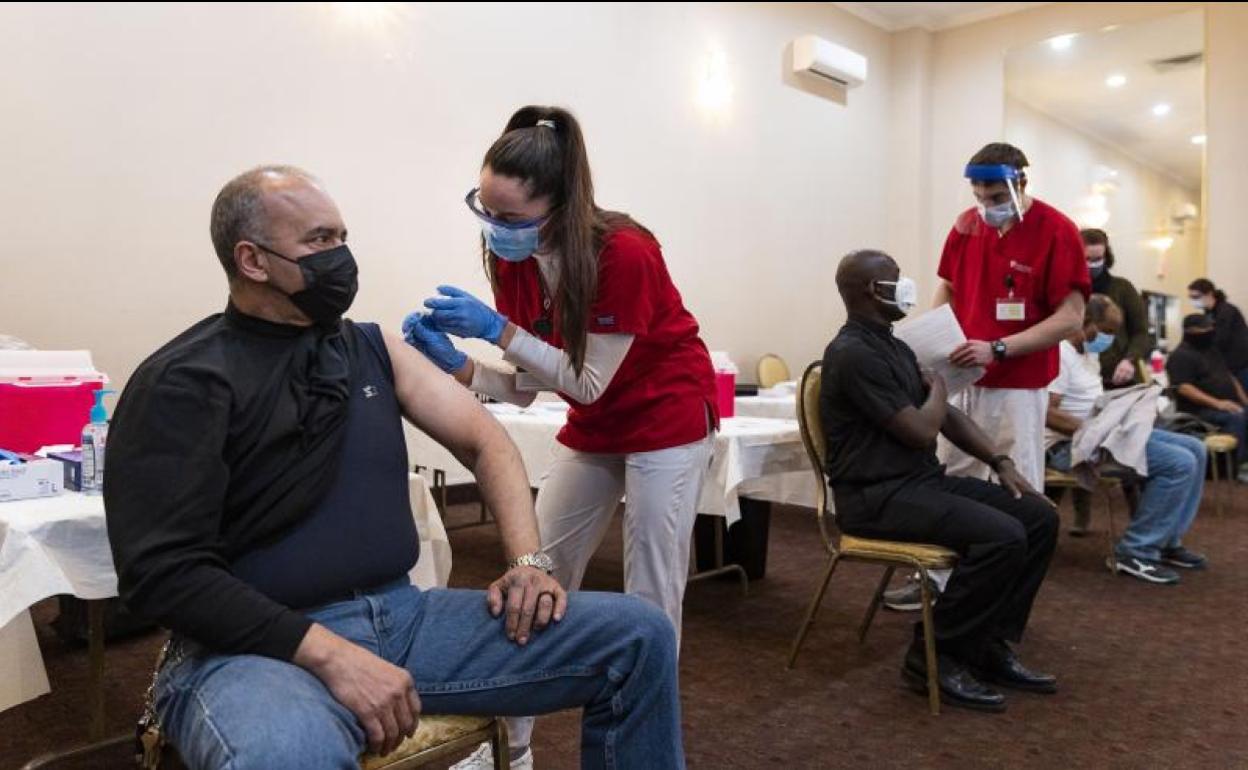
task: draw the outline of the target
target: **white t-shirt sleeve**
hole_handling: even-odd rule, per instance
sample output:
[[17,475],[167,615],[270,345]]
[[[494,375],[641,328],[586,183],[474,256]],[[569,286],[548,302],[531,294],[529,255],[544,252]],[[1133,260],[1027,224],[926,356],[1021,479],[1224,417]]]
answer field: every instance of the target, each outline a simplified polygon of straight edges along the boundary
[[1059,371],[1057,376],[1047,387],[1048,392],[1063,396],[1069,394],[1071,383],[1071,378],[1073,374],[1073,366],[1078,364],[1078,353],[1069,342],[1064,340],[1059,343]]

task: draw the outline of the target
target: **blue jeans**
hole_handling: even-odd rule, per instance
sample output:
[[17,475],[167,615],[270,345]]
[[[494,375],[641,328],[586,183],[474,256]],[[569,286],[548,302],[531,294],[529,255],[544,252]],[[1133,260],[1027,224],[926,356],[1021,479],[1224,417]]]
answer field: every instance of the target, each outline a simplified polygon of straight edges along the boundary
[[[580,765],[584,768],[683,768],[675,639],[672,625],[663,613],[638,597],[586,592],[571,594],[564,620],[532,636],[524,648],[506,639],[502,620],[490,617],[483,592],[445,589],[421,591],[404,580],[305,612],[310,619],[411,673],[425,713],[520,716],[583,706]],[[186,640],[186,657],[166,665],[157,677],[156,705],[163,731],[189,767],[234,770],[296,768],[357,768],[367,737],[353,714],[337,701],[316,676],[293,664],[262,656],[216,654]]]
[[[1119,556],[1157,561],[1162,550],[1178,547],[1195,518],[1202,496],[1208,455],[1201,440],[1191,436],[1155,429],[1150,433],[1145,449],[1149,475],[1143,485],[1139,504],[1125,532],[1114,548]],[[1049,452],[1049,464],[1058,470],[1069,471],[1071,466],[1070,443],[1055,445]]]

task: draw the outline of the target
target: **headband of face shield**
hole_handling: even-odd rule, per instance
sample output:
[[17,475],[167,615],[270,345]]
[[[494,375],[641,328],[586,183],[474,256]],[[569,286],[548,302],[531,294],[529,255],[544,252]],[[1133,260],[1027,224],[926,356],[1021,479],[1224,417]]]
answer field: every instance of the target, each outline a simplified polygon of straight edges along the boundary
[[999,229],[1015,217],[1021,222],[1023,218],[1019,183],[1023,176],[1020,170],[1007,164],[968,164],[963,175],[972,182],[1004,182],[1009,192],[1011,200],[1003,203],[991,206],[978,205],[979,212],[989,226]]
[[[903,314],[909,312],[917,303],[918,294],[917,285],[913,279],[901,275],[897,281],[885,281],[877,280],[873,282],[875,296],[880,301],[898,308]],[[891,296],[886,296],[888,292],[880,292],[878,287],[892,287]]]
[[520,262],[530,257],[537,248],[540,241],[540,227],[548,220],[549,214],[536,218],[519,222],[508,222],[491,216],[481,208],[478,201],[479,188],[472,188],[465,198],[465,204],[479,220],[488,250],[505,261]]

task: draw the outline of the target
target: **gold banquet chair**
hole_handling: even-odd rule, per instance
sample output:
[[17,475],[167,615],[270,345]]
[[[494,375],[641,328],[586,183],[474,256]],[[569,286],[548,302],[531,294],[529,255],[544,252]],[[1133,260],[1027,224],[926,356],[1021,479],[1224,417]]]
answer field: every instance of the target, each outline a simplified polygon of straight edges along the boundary
[[940,702],[937,663],[932,618],[932,598],[929,591],[928,570],[949,569],[956,564],[957,556],[954,551],[936,545],[862,538],[845,535],[834,537],[829,530],[829,523],[835,518],[829,502],[826,462],[827,449],[819,409],[819,396],[822,373],[821,362],[814,362],[805,370],[798,390],[797,415],[802,439],[818,481],[817,518],[822,538],[829,553],[829,559],[821,581],[792,646],[788,664],[791,669],[823,599],[837,565],[842,561],[856,561],[886,567],[859,629],[859,643],[864,642],[872,621],[881,603],[883,594],[896,568],[901,567],[918,571],[921,577],[922,620],[924,633],[929,705],[932,714],[940,714]]
[[769,353],[762,356],[758,361],[756,374],[759,387],[764,389],[774,387],[777,383],[789,381],[791,377],[787,363],[779,355]]
[[[507,733],[504,721],[492,717],[449,715],[421,715],[415,734],[403,741],[393,752],[383,757],[366,753],[359,757],[360,770],[412,770],[423,767],[475,746],[484,741],[490,742],[493,753],[495,770],[507,770],[510,766]],[[94,743],[40,756],[23,765],[21,770],[56,770],[62,767],[117,767],[116,758],[136,746],[136,731],[129,732]],[[141,724],[137,755],[132,765],[143,770],[185,770],[185,766],[173,748],[167,745],[157,729],[150,727],[144,730]],[[154,680],[166,653],[167,645],[159,653],[153,677],[153,685],[147,693],[148,707],[153,696]]]

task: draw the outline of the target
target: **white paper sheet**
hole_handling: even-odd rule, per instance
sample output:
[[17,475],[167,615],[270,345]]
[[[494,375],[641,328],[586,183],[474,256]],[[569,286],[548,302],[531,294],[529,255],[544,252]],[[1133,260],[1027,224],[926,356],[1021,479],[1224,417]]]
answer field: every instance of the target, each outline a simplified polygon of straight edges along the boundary
[[949,395],[957,394],[984,376],[985,369],[981,367],[967,369],[954,366],[948,359],[949,354],[959,345],[967,340],[949,304],[944,304],[896,326],[894,332],[896,337],[907,343],[914,352],[921,367],[932,369],[943,377],[946,383]]

